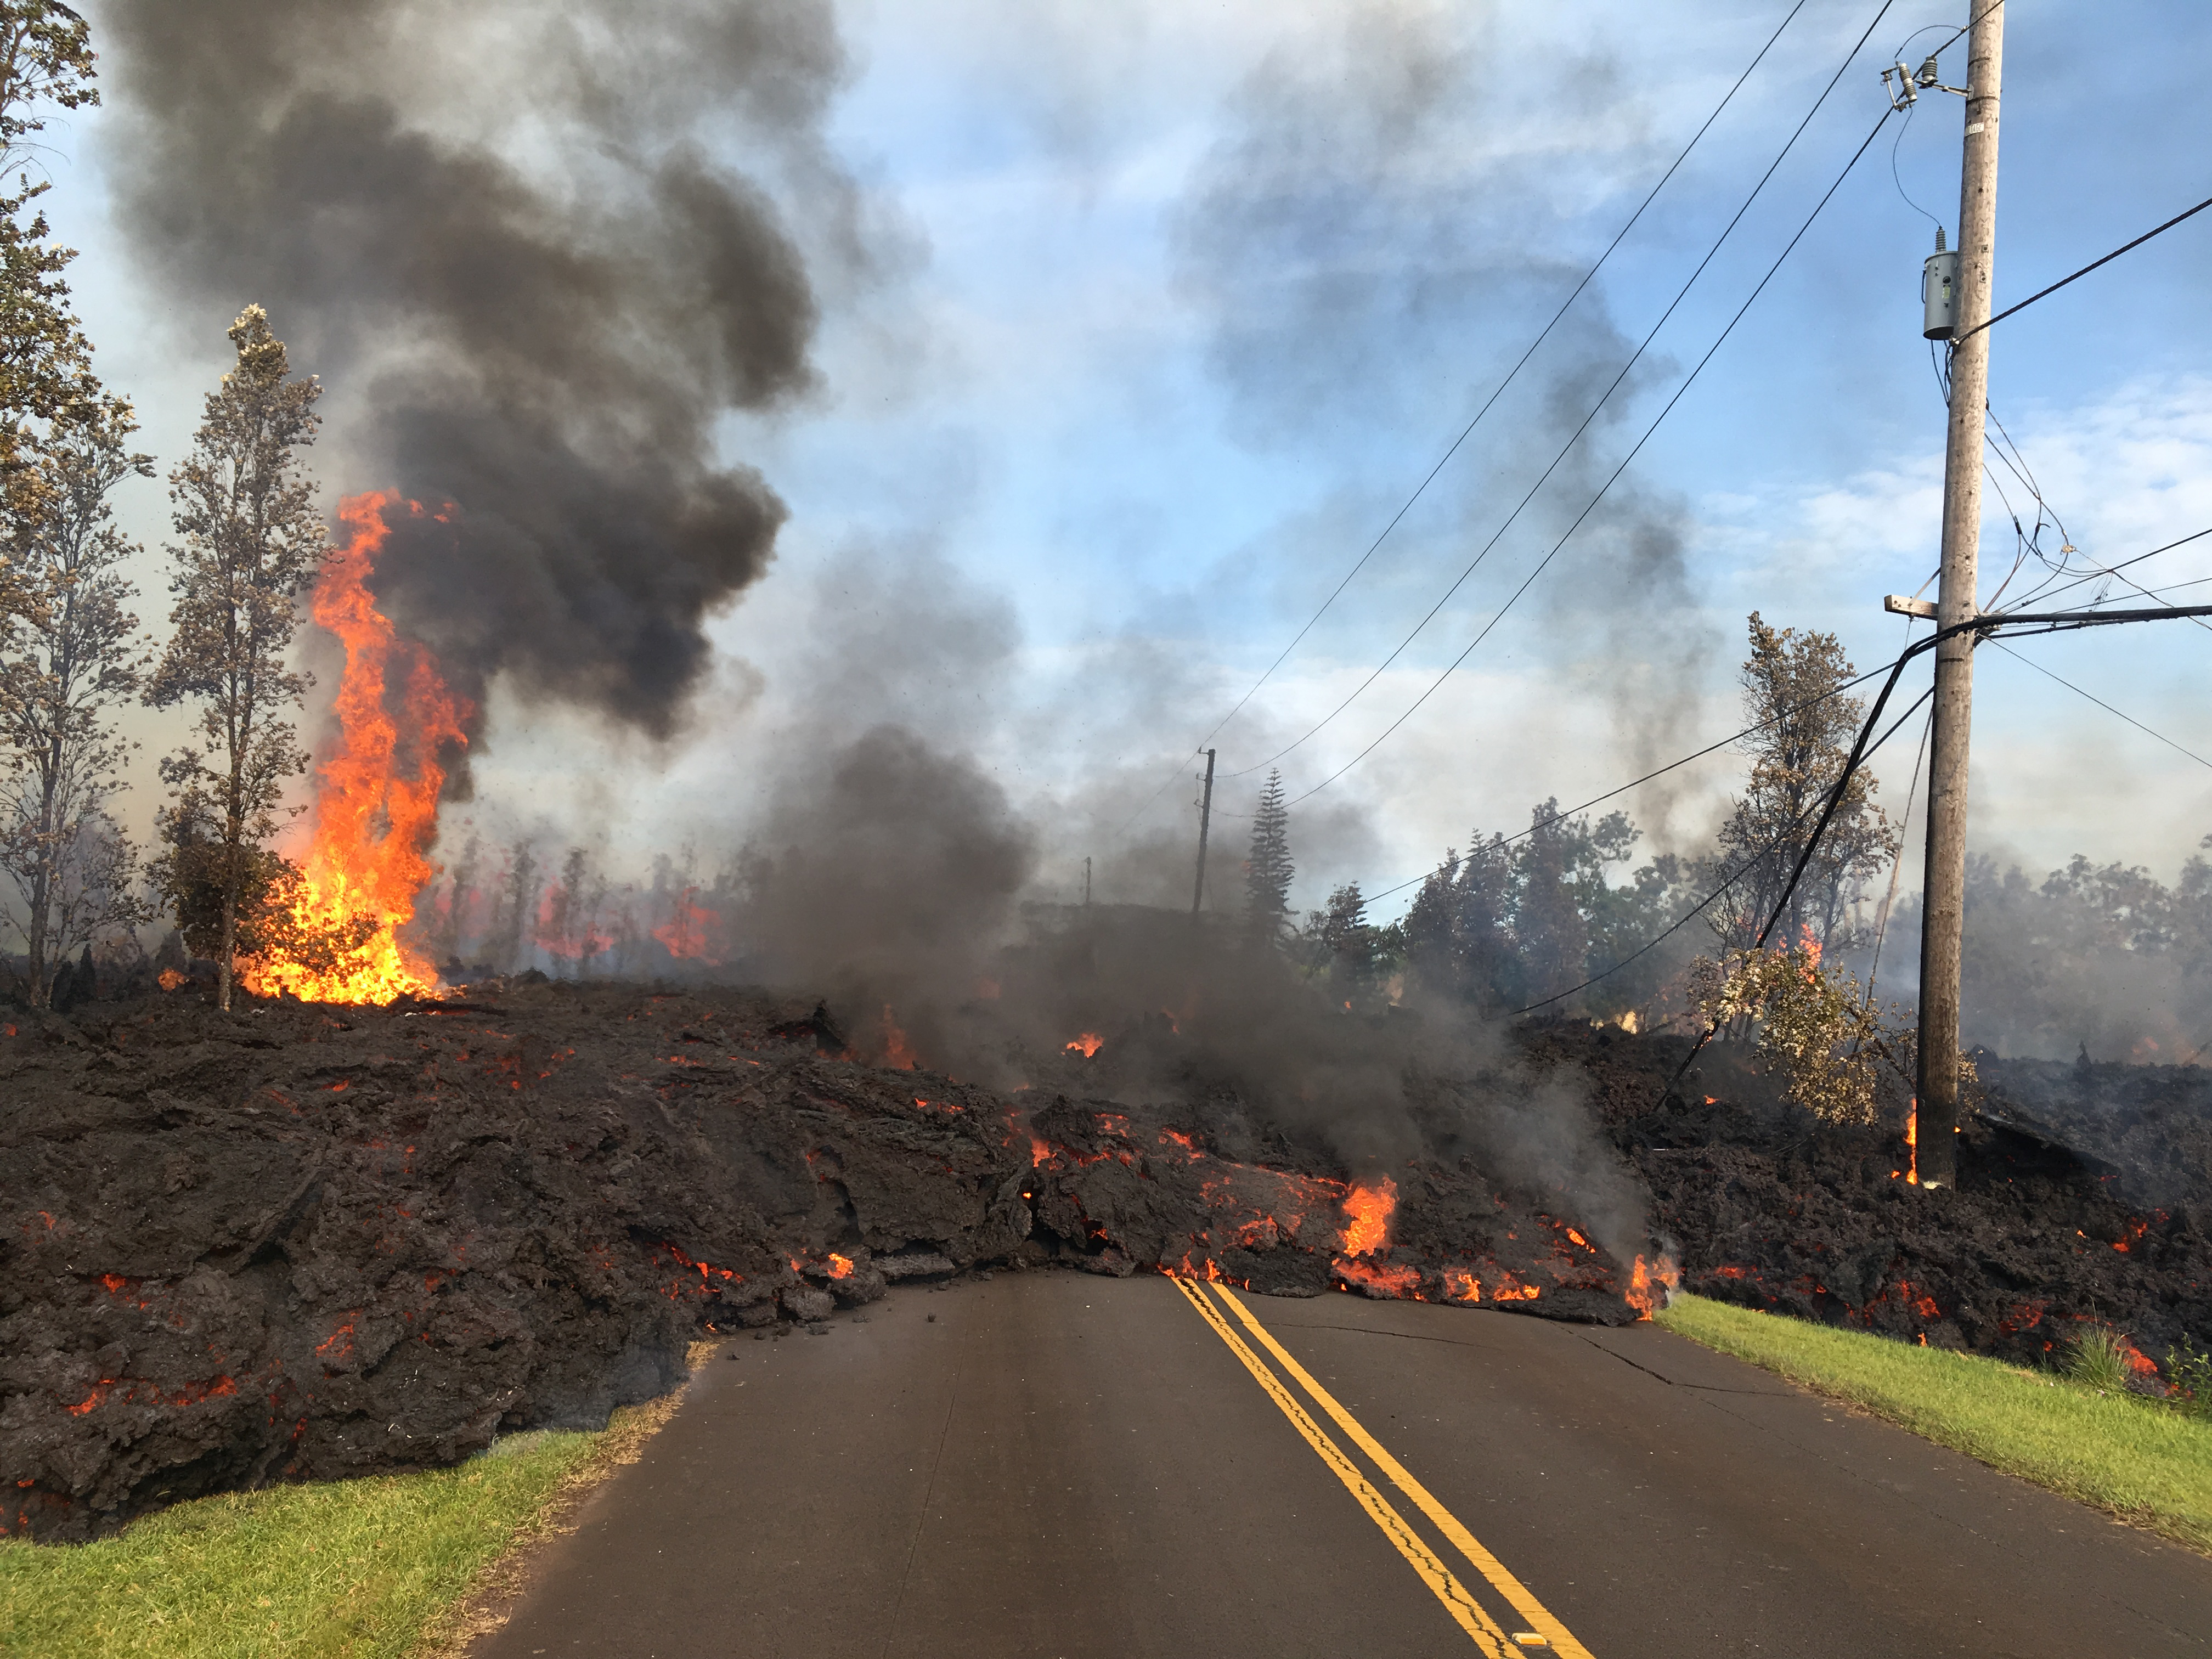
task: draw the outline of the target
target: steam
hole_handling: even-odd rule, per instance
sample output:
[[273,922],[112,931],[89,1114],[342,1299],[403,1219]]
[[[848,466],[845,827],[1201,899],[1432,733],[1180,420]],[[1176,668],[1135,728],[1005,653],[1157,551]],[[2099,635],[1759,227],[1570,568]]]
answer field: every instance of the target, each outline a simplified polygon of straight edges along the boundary
[[487,681],[505,675],[525,696],[561,698],[665,738],[710,664],[702,623],[763,574],[787,510],[757,471],[720,458],[714,428],[726,412],[784,408],[814,384],[808,353],[818,313],[799,232],[762,181],[732,167],[733,151],[822,204],[823,259],[852,258],[851,188],[827,161],[817,125],[845,67],[828,6],[817,3],[663,6],[645,20],[608,0],[474,8],[465,19],[416,0],[344,0],[309,9],[271,0],[231,0],[187,7],[133,0],[108,9],[121,131],[109,155],[119,214],[142,258],[213,328],[249,299],[264,302],[301,363],[335,384],[337,447],[358,471],[355,488],[394,486],[427,509],[398,525],[374,584],[386,611],[430,647],[481,708]]

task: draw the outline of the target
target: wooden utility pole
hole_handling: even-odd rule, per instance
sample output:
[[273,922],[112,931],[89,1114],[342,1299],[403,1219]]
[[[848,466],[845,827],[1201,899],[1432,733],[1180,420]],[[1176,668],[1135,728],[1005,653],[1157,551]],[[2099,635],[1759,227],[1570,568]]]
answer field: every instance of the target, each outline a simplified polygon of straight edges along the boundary
[[[1960,228],[1956,328],[1951,351],[1944,507],[1936,620],[1939,629],[1967,622],[1978,614],[1977,575],[1990,334],[1980,326],[1990,317],[2004,6],[1987,0],[1971,0]],[[1960,988],[1974,634],[1967,631],[1945,641],[1936,652],[1919,1008],[1917,1150],[1921,1185],[1954,1185],[1959,1098]]]
[[1085,862],[1085,870],[1084,907],[1087,909],[1091,904],[1092,878],[1092,858],[1087,854]]
[[1200,804],[1201,817],[1192,912],[1194,921],[1199,916],[1203,896],[1206,858],[1210,823],[1211,799],[1214,778],[1216,750],[1209,748],[1206,752],[1207,764],[1203,778],[1203,793]]

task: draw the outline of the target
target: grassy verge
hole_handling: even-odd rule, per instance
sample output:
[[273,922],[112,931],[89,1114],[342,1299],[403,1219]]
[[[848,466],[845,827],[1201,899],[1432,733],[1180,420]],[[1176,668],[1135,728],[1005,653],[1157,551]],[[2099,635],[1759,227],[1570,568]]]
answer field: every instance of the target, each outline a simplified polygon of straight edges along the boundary
[[513,1586],[520,1547],[554,1528],[577,1496],[621,1463],[628,1462],[675,1407],[675,1397],[619,1412],[605,1433],[532,1433],[509,1437],[489,1455],[447,1469],[225,1495],[179,1504],[135,1523],[117,1537],[73,1547],[0,1540],[0,1652],[63,1659],[261,1659],[272,1656],[343,1656],[345,1659],[421,1659],[458,1653],[471,1635],[497,1622],[500,1592]]
[[2129,1394],[2107,1395],[1995,1360],[1921,1347],[1683,1295],[1656,1318],[1666,1328],[1875,1413],[1930,1440],[2201,1551],[2212,1554],[2212,1424]]

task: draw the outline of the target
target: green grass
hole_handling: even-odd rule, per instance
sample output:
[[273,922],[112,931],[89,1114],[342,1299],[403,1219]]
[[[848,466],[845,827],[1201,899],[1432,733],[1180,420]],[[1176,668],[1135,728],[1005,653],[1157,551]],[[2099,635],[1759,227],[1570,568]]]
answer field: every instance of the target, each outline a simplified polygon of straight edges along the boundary
[[427,1629],[588,1464],[611,1435],[568,1433],[518,1436],[488,1455],[449,1469],[224,1495],[184,1504],[136,1522],[117,1537],[73,1547],[0,1541],[0,1652],[59,1659],[152,1656],[166,1659],[216,1659],[216,1656],[404,1656],[414,1651]]
[[1855,1404],[1932,1441],[2208,1553],[2212,1553],[2212,1423],[2136,1395],[2098,1392],[2052,1375],[2028,1372],[2003,1362],[1923,1347],[1683,1295],[1656,1318],[1667,1329],[1767,1369],[1824,1395]]

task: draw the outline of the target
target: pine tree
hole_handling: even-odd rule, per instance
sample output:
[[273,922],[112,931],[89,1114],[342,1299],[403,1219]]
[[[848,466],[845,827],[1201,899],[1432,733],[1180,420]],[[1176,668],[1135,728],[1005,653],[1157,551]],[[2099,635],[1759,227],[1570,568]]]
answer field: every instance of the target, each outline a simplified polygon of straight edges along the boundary
[[155,669],[146,697],[155,707],[198,702],[201,745],[181,748],[160,763],[173,795],[159,824],[167,850],[155,866],[155,878],[195,946],[217,962],[219,1006],[228,1010],[241,936],[289,872],[263,844],[275,833],[285,780],[305,770],[308,760],[283,712],[299,707],[312,680],[284,666],[298,621],[294,598],[316,574],[328,550],[324,524],[296,453],[314,440],[320,386],[311,377],[291,380],[286,351],[260,306],[249,307],[229,328],[238,362],[210,398],[191,455],[171,476],[173,524],[181,539],[170,546],[173,635]]
[[1296,872],[1287,842],[1287,808],[1280,772],[1273,769],[1261,789],[1253,819],[1249,857],[1245,868],[1248,922],[1255,938],[1271,945],[1280,939],[1290,915],[1288,895]]
[[137,855],[109,811],[129,748],[113,730],[113,710],[138,690],[137,622],[126,608],[135,592],[120,571],[137,550],[113,526],[109,495],[125,478],[151,475],[150,458],[129,451],[128,438],[137,429],[127,404],[103,401],[87,420],[55,422],[37,445],[41,482],[36,516],[11,526],[18,613],[0,639],[0,866],[12,878],[20,897],[33,1006],[46,1001],[55,971],[71,951],[150,917],[136,892]]

